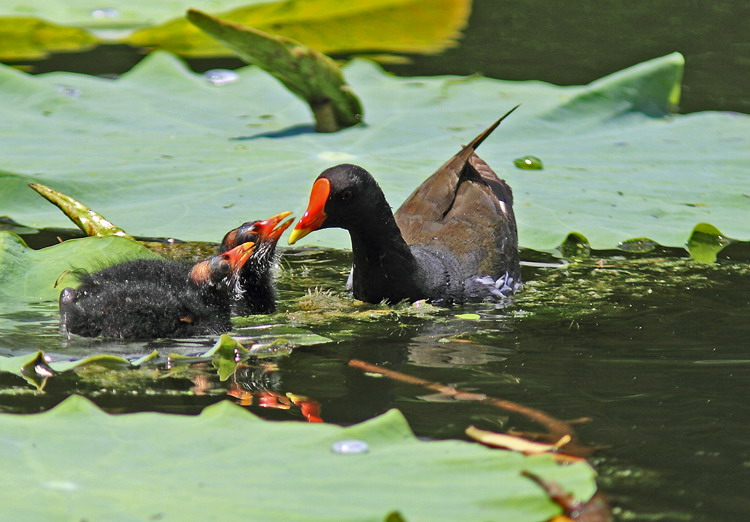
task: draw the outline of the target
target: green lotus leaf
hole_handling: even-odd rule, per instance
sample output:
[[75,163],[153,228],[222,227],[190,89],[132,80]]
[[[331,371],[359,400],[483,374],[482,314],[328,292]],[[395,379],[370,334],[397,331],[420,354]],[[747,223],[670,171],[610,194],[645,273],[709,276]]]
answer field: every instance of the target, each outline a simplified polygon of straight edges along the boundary
[[[359,52],[381,52],[434,54],[453,46],[467,22],[471,7],[471,0],[357,0],[344,3],[337,0],[317,0],[304,2],[292,1],[262,3],[224,12],[212,8],[210,12],[223,19],[293,39],[324,53]],[[210,56],[231,54],[227,49],[199,31],[181,17],[158,26],[141,29],[127,38],[126,42],[134,46],[155,47],[185,56]],[[191,4],[191,8],[208,9]]]
[[[285,325],[265,325],[249,328],[242,328],[233,336],[222,334],[211,349],[199,355],[186,355],[172,352],[168,355],[171,365],[178,363],[188,363],[209,359],[217,371],[220,381],[225,381],[233,374],[239,364],[248,360],[251,356],[256,359],[288,355],[293,348],[331,342],[329,338],[314,334],[301,328]],[[8,357],[0,356],[0,373],[10,373],[22,377],[30,384],[40,390],[44,389],[48,379],[60,373],[75,370],[92,365],[96,365],[116,369],[128,369],[138,367],[159,357],[160,353],[156,350],[141,356],[133,354],[128,356],[100,353],[71,360],[67,358],[60,360],[60,354],[48,354],[40,350],[33,353]],[[142,344],[134,343],[133,350],[142,352],[143,348]],[[95,350],[101,346],[92,345]],[[236,339],[242,340],[243,344]]]
[[717,228],[712,225],[704,223],[699,223],[694,229],[692,234],[688,240],[687,247],[693,259],[699,262],[706,263],[715,263],[718,253],[731,243]]
[[115,236],[82,238],[68,241],[39,250],[32,250],[16,235],[0,231],[0,296],[3,300],[1,310],[10,310],[19,302],[27,302],[56,300],[61,290],[66,286],[76,286],[76,281],[66,273],[76,269],[95,270],[114,263],[136,258],[159,257],[138,243],[131,240]]
[[[671,116],[683,70],[683,58],[677,53],[635,66],[582,87],[559,87],[539,82],[512,82],[476,77],[395,78],[366,61],[357,60],[343,68],[346,79],[367,105],[368,123],[330,135],[314,134],[307,107],[262,71],[252,67],[240,69],[238,81],[217,87],[191,71],[170,54],[154,53],[117,81],[61,72],[35,76],[0,67],[0,157],[4,158],[0,179],[0,208],[17,222],[33,226],[67,226],[66,218],[27,187],[28,182],[41,182],[82,201],[132,234],[218,241],[226,231],[240,223],[289,209],[303,211],[313,179],[324,169],[342,161],[360,164],[376,176],[394,208],[426,177],[509,107],[523,105],[480,146],[479,153],[513,187],[521,245],[543,251],[557,247],[572,231],[584,236],[594,249],[609,249],[630,238],[647,238],[667,246],[684,246],[697,223],[710,223],[731,239],[749,240],[747,173],[750,169],[750,116],[716,112]],[[342,231],[321,231],[305,238],[305,243],[348,248],[348,237]],[[544,162],[544,170],[517,170],[513,159],[532,154]]]
[[206,2],[199,0],[173,0],[156,2],[149,0],[115,0],[103,3],[96,0],[67,0],[63,3],[56,0],[36,0],[32,2],[21,0],[5,0],[0,7],[0,17],[30,17],[53,21],[58,24],[85,29],[90,31],[103,30],[124,30],[160,24],[183,15],[186,10],[191,7],[210,9],[215,13],[234,9],[252,4],[262,4],[265,0],[213,0]]
[[[48,412],[30,415],[0,414],[0,457],[6,465],[0,483],[5,493],[3,511],[37,519],[113,520],[134,519],[209,519],[235,517],[251,520],[382,520],[395,511],[407,520],[547,520],[561,510],[534,481],[521,475],[523,471],[559,484],[576,499],[586,501],[595,493],[594,472],[585,462],[559,467],[550,455],[528,456],[455,440],[424,442],[415,438],[402,415],[396,409],[365,422],[344,428],[329,424],[264,421],[228,401],[209,406],[198,416],[145,413],[108,415],[84,398],[73,396]],[[334,443],[352,439],[365,442],[366,452],[352,454],[333,452]]]
[[187,56],[229,56],[232,52],[185,21],[184,14],[190,8],[200,9],[232,21],[297,40],[322,52],[363,52],[436,53],[453,45],[467,22],[471,7],[471,0],[348,0],[279,1],[257,0],[213,0],[209,2],[193,0],[152,1],[148,0],[115,0],[102,3],[95,0],[36,0],[32,3],[22,0],[6,0],[0,6],[0,60],[40,58],[49,52],[82,50],[97,43],[122,43],[149,48],[156,47]]
[[22,377],[30,384],[34,386],[39,390],[43,390],[48,379],[58,373],[69,371],[91,365],[96,365],[111,368],[131,368],[139,366],[158,357],[158,352],[154,351],[146,355],[132,361],[120,356],[107,354],[99,354],[70,361],[52,361],[42,350],[34,353],[10,357],[0,357],[0,372],[10,373]]
[[0,48],[0,59],[5,60],[30,59],[41,59],[51,52],[82,51],[97,44],[99,40],[93,35],[84,29],[51,23],[39,18],[20,16],[0,16],[0,41],[4,43]]
[[289,38],[269,34],[251,27],[210,16],[200,11],[190,9],[187,18],[195,25],[233,50],[248,63],[258,66],[274,76],[289,90],[308,103],[315,118],[317,132],[333,132],[355,125],[361,121],[363,111],[359,100],[346,83],[337,64],[330,58],[324,54]]

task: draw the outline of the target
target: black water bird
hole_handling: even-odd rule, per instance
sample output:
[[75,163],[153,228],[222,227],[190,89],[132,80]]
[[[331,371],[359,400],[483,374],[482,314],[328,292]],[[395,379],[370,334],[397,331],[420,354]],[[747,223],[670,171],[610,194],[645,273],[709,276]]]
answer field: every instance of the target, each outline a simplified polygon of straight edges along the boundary
[[468,144],[420,185],[394,214],[378,184],[370,173],[357,165],[343,164],[327,169],[314,181],[308,208],[293,230],[289,240],[290,245],[314,230],[334,227],[348,230],[352,243],[353,265],[350,282],[354,297],[371,303],[426,299],[443,304],[502,299],[520,288],[520,265],[516,224],[511,189],[474,151],[514,108]]

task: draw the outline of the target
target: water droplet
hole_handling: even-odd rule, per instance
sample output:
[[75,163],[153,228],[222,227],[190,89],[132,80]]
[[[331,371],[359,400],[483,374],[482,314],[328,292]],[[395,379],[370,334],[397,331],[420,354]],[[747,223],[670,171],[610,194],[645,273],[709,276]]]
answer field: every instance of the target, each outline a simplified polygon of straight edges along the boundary
[[514,163],[517,168],[525,170],[543,170],[543,165],[541,160],[537,157],[529,155],[527,155],[520,158],[514,160]]
[[355,439],[351,439],[345,440],[338,441],[333,444],[331,449],[335,453],[348,455],[349,454],[359,454],[368,452],[369,448],[368,444],[364,441]]
[[120,16],[119,10],[110,7],[106,7],[102,8],[94,9],[91,13],[91,17],[99,19],[112,18],[116,18]]
[[205,72],[203,75],[206,79],[206,80],[215,85],[220,86],[229,83],[235,82],[239,80],[239,74],[232,70],[220,69],[213,69]]
[[69,87],[62,85],[56,85],[55,90],[60,93],[71,98],[76,99],[80,97],[81,91],[75,88]]

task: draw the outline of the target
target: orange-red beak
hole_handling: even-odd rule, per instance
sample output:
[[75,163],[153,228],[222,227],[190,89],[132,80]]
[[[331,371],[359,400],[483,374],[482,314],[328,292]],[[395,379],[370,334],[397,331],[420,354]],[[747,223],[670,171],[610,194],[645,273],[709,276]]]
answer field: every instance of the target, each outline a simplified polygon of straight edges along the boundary
[[293,218],[282,223],[282,220],[293,213],[289,211],[285,211],[265,220],[255,223],[259,231],[259,236],[264,240],[271,239],[278,241],[279,238],[283,233],[293,222]]
[[215,272],[216,269],[214,263],[220,258],[220,262],[225,260],[229,264],[232,274],[238,274],[247,261],[250,259],[255,251],[255,242],[246,242],[223,253],[195,264],[190,271],[189,277],[195,284],[202,284],[214,280],[218,277],[222,277],[226,275],[223,271]]
[[282,223],[283,219],[291,215],[291,212],[285,211],[269,218],[265,220],[259,221],[248,222],[239,227],[232,230],[226,234],[222,241],[222,249],[228,249],[248,240],[254,239],[260,242],[271,241],[275,244],[284,231],[292,224],[293,218],[287,221]]
[[323,224],[327,216],[324,209],[330,193],[330,183],[328,179],[324,178],[320,178],[313,184],[307,209],[291,233],[288,242],[291,245],[303,237],[320,228]]
[[250,258],[253,254],[256,246],[254,242],[246,242],[220,255],[226,256],[234,273],[238,272]]

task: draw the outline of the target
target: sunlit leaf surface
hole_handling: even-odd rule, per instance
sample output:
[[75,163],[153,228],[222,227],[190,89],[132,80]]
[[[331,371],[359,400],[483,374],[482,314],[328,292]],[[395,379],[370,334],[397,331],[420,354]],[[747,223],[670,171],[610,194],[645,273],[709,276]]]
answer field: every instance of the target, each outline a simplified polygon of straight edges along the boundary
[[61,290],[67,286],[76,286],[75,278],[67,273],[76,269],[95,270],[114,263],[136,258],[159,257],[135,241],[115,236],[105,237],[92,237],[67,241],[41,250],[33,250],[27,247],[18,236],[5,232],[0,232],[0,295],[3,300],[0,310],[9,310],[20,302],[56,300]]
[[290,38],[273,35],[248,26],[239,24],[211,16],[198,10],[189,10],[188,19],[205,32],[234,51],[248,63],[255,65],[273,75],[290,91],[308,103],[315,118],[317,132],[334,132],[359,123],[362,117],[361,103],[346,83],[338,66],[330,57]]
[[185,20],[184,15],[189,8],[194,8],[272,33],[290,37],[323,52],[364,52],[435,53],[453,45],[467,21],[471,7],[470,0],[335,0],[279,1],[257,0],[145,0],[100,2],[95,0],[37,0],[32,3],[21,0],[10,0],[0,3],[0,60],[42,58],[47,52],[80,50],[98,43],[122,43],[151,48],[156,47],[187,56],[204,56],[231,55],[231,51],[206,35]]
[[[0,414],[0,455],[6,466],[0,482],[5,493],[4,512],[34,514],[35,518],[89,520],[135,518],[216,519],[239,513],[247,520],[381,520],[395,510],[408,520],[546,520],[561,511],[533,481],[521,475],[523,471],[562,484],[579,500],[588,500],[595,491],[592,468],[582,463],[559,467],[549,455],[529,457],[459,441],[421,442],[414,437],[402,415],[396,409],[366,422],[345,428],[332,425],[264,421],[226,402],[207,407],[199,417],[145,413],[108,416],[84,398],[71,397],[49,412],[35,415]],[[364,448],[365,452],[348,454],[335,451],[344,440],[354,441],[343,448]]]
[[[67,226],[66,218],[26,186],[29,181],[41,182],[84,202],[132,234],[218,241],[226,231],[244,221],[290,208],[302,212],[314,177],[323,169],[343,161],[360,164],[376,176],[394,208],[409,195],[415,186],[498,116],[517,103],[523,104],[479,149],[480,155],[513,186],[521,244],[539,251],[557,247],[571,231],[584,235],[594,249],[610,248],[629,238],[648,238],[666,246],[684,246],[697,223],[710,223],[731,239],[750,239],[750,222],[744,218],[748,205],[747,173],[750,169],[750,116],[714,112],[669,116],[669,110],[676,101],[684,60],[677,54],[647,62],[581,87],[558,87],[539,82],[511,82],[482,78],[394,78],[366,61],[355,61],[344,68],[345,76],[365,104],[366,125],[325,136],[314,133],[307,107],[266,74],[254,68],[240,69],[238,81],[216,87],[169,55],[157,52],[117,81],[60,72],[33,77],[12,69],[0,68],[0,154],[4,159],[0,179],[0,208],[15,220],[28,225]],[[348,237],[337,231],[322,231],[305,238],[305,243],[348,248]],[[529,153],[544,161],[544,170],[518,170],[512,161]]]
[[4,43],[0,48],[0,59],[6,60],[27,59],[37,59],[42,58],[51,52],[59,52],[82,51],[97,44],[99,40],[93,35],[84,29],[54,24],[39,18],[23,16],[0,16],[0,41]]

